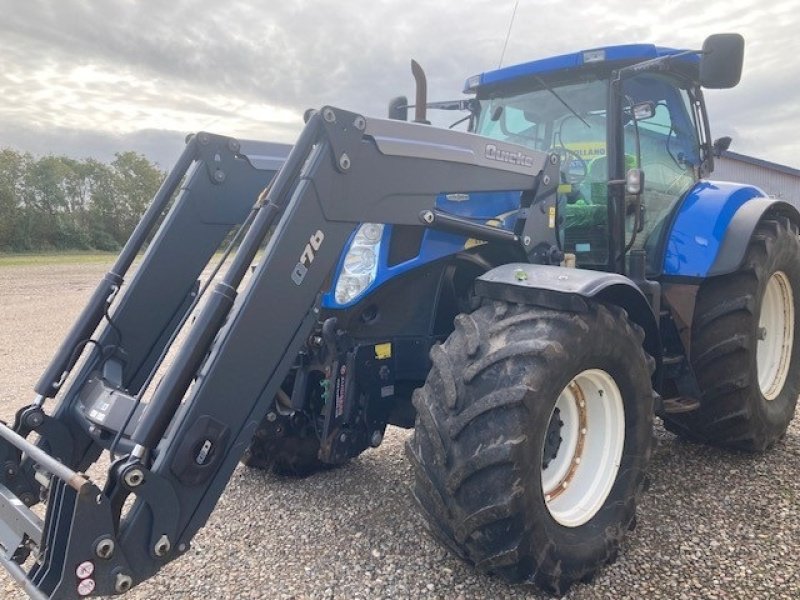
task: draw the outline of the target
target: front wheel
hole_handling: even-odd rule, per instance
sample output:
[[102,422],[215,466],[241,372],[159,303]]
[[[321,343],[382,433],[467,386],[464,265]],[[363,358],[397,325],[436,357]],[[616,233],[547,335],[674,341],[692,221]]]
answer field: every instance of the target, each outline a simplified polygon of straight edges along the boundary
[[573,582],[589,577],[617,555],[620,543],[634,520],[636,501],[651,453],[653,400],[650,378],[653,362],[642,350],[643,333],[620,308],[591,302],[587,313],[574,314],[497,302],[456,318],[456,330],[444,344],[431,349],[433,365],[425,386],[414,394],[418,415],[414,434],[406,448],[416,474],[412,490],[432,533],[450,549],[485,572],[497,574],[511,582],[532,582],[551,592],[563,594]]

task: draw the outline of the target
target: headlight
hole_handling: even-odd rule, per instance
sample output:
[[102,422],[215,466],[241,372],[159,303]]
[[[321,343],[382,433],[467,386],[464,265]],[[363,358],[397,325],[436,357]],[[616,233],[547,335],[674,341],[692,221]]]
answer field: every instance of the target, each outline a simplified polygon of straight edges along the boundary
[[374,281],[376,277],[381,240],[384,228],[384,224],[365,223],[359,227],[345,256],[342,269],[337,281],[335,291],[335,299],[338,304],[347,304],[364,292]]

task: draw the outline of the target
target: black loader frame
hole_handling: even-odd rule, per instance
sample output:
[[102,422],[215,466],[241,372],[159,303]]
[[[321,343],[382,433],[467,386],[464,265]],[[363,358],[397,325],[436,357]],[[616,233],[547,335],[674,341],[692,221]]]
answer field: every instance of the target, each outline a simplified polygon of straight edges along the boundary
[[[542,216],[555,207],[559,157],[469,134],[380,119],[374,120],[327,106],[312,115],[287,158],[285,147],[262,147],[204,133],[194,135],[115,264],[100,284],[35,389],[37,400],[19,412],[12,426],[0,425],[0,561],[34,599],[120,594],[155,574],[166,563],[182,555],[215,506],[244,450],[319,317],[319,298],[352,231],[362,222],[438,227],[479,238],[518,244],[533,262],[556,265],[561,259],[554,230]],[[516,232],[505,232],[435,211],[438,193],[523,190],[522,215]],[[156,388],[150,389],[168,349],[198,303],[198,278],[215,253],[238,225],[238,246],[223,277],[208,290],[194,322]],[[106,449],[114,458],[103,485],[83,475]],[[125,274],[153,231],[154,236],[131,282],[123,288]],[[45,401],[59,394],[61,400],[51,416],[43,412]],[[29,507],[46,500],[46,515],[43,522]],[[266,246],[249,281],[241,285],[265,241]],[[253,206],[253,201],[274,171],[278,172]],[[79,370],[72,370],[89,343]],[[26,438],[34,431],[40,437],[36,444]]]

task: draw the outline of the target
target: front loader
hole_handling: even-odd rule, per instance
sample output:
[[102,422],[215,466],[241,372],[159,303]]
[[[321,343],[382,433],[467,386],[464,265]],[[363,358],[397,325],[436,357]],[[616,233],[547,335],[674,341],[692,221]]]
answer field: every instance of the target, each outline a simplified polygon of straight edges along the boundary
[[[312,113],[293,148],[196,134],[34,389],[38,396],[8,425],[0,425],[0,561],[31,597],[59,599],[124,593],[184,553],[210,515],[240,458],[249,466],[302,475],[344,462],[381,443],[387,424],[416,428],[406,450],[414,470],[413,494],[434,536],[480,570],[561,593],[612,559],[633,521],[651,450],[653,416],[658,413],[676,432],[720,444],[761,451],[781,436],[792,417],[800,380],[795,337],[800,264],[796,209],[748,187],[706,182],[714,160],[700,87],[733,87],[741,71],[742,39],[734,34],[709,37],[700,53],[642,45],[599,49],[491,72],[468,80],[470,132],[449,131],[418,123],[370,118],[328,106]],[[92,466],[107,452],[111,464],[105,472]],[[135,257],[146,247],[140,266],[128,276]]]

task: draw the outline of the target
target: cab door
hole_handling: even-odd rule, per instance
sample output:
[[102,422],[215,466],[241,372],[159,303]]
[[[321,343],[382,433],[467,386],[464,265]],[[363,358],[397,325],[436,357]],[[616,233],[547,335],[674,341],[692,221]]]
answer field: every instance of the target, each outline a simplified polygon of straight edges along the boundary
[[[688,87],[683,87],[673,78],[657,74],[643,74],[625,81],[622,116],[625,161],[627,166],[634,165],[644,171],[644,188],[640,200],[641,205],[637,219],[637,203],[631,199],[625,199],[625,248],[629,250],[647,250],[648,263],[656,258],[656,247],[663,229],[667,226],[670,215],[683,195],[692,188],[699,178],[701,162],[700,145],[691,95]],[[659,272],[658,266],[648,264],[648,272]]]

